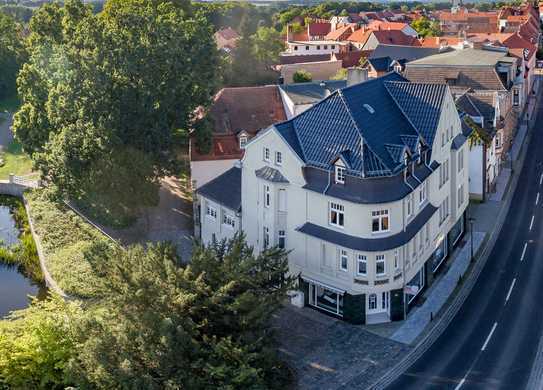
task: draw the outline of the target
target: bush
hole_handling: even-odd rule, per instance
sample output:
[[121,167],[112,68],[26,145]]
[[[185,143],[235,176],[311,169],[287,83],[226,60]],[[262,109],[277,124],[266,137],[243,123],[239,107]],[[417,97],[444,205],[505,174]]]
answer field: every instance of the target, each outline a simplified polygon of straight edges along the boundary
[[[47,189],[30,191],[26,196],[30,207],[31,217],[37,234],[40,238],[50,273],[61,289],[68,294],[86,298],[99,296],[101,283],[99,277],[93,272],[89,259],[90,255],[101,258],[106,262],[114,245],[110,240],[61,202],[51,197],[51,193]],[[98,251],[99,256],[95,256]]]
[[301,69],[301,70],[296,71],[293,76],[293,81],[296,83],[310,82],[312,81],[312,77],[311,73],[310,73],[305,70]]

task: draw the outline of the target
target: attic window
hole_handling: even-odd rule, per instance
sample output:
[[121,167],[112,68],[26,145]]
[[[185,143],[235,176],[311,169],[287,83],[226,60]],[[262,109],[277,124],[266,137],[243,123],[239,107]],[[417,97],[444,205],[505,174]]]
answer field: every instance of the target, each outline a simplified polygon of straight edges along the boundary
[[374,108],[371,105],[367,104],[363,104],[363,106],[370,114],[374,114],[375,112]]
[[344,165],[341,160],[338,160],[335,165],[335,183],[338,184],[345,184],[345,173],[346,169]]
[[240,149],[244,149],[247,143],[248,139],[248,137],[244,135],[243,135],[239,137],[239,145]]

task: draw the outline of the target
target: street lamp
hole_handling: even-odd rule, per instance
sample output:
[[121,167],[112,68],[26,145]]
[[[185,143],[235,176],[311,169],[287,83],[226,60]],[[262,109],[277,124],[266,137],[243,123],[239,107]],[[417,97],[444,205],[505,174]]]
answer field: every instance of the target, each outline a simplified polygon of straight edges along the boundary
[[468,219],[470,226],[470,232],[471,252],[470,261],[473,262],[474,260],[474,255],[473,236],[473,224],[476,218],[470,217]]

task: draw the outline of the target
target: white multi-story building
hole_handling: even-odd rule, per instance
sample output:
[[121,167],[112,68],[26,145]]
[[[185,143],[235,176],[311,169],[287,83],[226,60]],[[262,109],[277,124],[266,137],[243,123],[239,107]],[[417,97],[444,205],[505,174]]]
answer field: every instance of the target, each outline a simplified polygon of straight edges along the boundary
[[[241,215],[237,227],[245,232],[248,241],[257,251],[276,244],[288,249],[290,272],[299,276],[299,289],[304,292],[305,304],[354,323],[372,323],[403,319],[411,303],[425,286],[430,282],[464,231],[464,216],[468,201],[468,161],[467,144],[453,98],[447,86],[410,83],[396,73],[391,74],[336,91],[316,105],[291,119],[270,127],[249,142],[239,168],[233,168],[236,175],[240,175],[241,189],[228,186],[232,179],[215,179],[226,184],[221,190],[203,186],[198,194],[201,205],[214,203],[219,210],[226,204],[240,204]],[[222,221],[218,210],[214,216],[201,215],[203,242],[224,237],[218,230],[207,233],[206,223]],[[229,194],[240,194],[233,203]]]

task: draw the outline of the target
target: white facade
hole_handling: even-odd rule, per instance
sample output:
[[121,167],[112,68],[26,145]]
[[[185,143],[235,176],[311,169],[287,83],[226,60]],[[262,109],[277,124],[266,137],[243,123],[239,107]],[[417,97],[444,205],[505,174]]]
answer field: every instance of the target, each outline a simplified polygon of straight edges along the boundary
[[239,213],[235,211],[225,207],[218,203],[212,200],[199,195],[198,198],[198,203],[200,206],[200,214],[201,240],[204,244],[208,245],[215,240],[232,239],[236,232],[241,231],[241,221]]
[[220,160],[198,161],[191,161],[190,165],[193,190],[195,190],[200,187],[222,174],[232,167],[239,159],[228,159],[226,160]]
[[339,53],[341,44],[335,41],[292,41],[287,43],[287,50],[281,54],[284,56],[287,55],[319,55],[328,54]]
[[[450,145],[454,137],[461,133],[460,121],[452,97],[448,91],[434,143],[431,159],[441,165],[408,196],[393,202],[381,204],[359,204],[320,194],[303,188],[306,183],[303,173],[304,164],[274,128],[270,128],[251,141],[242,160],[242,203],[244,231],[250,244],[261,251],[267,245],[276,245],[283,239],[287,249],[292,251],[289,256],[290,272],[310,281],[315,281],[334,290],[354,295],[366,294],[366,321],[387,322],[390,317],[390,294],[392,290],[402,289],[420,272],[439,246],[446,243],[448,233],[463,215],[468,203],[468,161],[467,142],[458,150],[453,150]],[[423,208],[429,204],[439,208],[409,242],[389,250],[377,252],[360,252],[300,233],[297,229],[308,222],[355,237],[374,239],[393,236],[405,230]],[[264,166],[279,170],[289,183],[273,183],[255,176],[254,171]],[[387,215],[386,231],[376,233],[372,231],[373,219],[379,212]],[[336,226],[330,221],[332,208],[337,206],[342,209],[343,226]],[[366,274],[360,274],[359,264],[364,258],[366,262]],[[280,165],[274,158],[278,153],[282,156]]]

